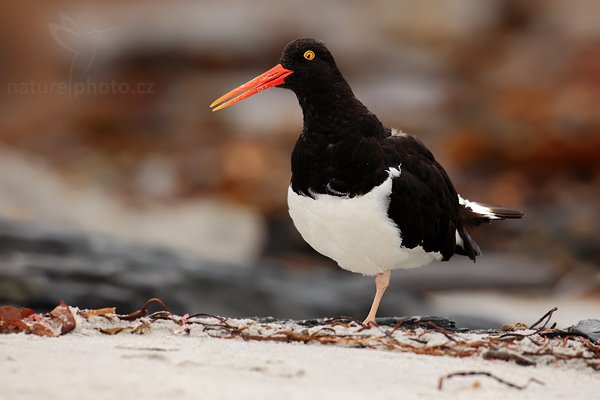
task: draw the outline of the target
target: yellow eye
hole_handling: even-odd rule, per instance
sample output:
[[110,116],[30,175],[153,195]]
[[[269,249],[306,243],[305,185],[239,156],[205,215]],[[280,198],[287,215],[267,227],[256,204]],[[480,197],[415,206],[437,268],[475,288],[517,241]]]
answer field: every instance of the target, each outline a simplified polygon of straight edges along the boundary
[[315,53],[311,50],[307,50],[303,55],[305,59],[309,60],[309,61],[314,59],[315,57]]

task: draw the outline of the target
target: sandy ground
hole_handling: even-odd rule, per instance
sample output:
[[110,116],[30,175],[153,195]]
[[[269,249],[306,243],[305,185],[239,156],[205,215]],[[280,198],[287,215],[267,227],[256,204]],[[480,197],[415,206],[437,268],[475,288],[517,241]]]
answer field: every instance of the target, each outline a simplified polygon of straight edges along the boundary
[[[48,400],[91,399],[304,399],[312,398],[341,399],[375,398],[380,399],[592,399],[600,390],[600,374],[588,368],[542,365],[535,367],[523,367],[510,362],[465,358],[438,357],[380,350],[337,347],[317,344],[248,342],[234,339],[174,335],[171,327],[157,328],[141,336],[124,333],[112,336],[80,329],[59,338],[47,338],[22,334],[0,335],[0,399],[14,400],[43,398]],[[524,384],[531,376],[545,382],[545,387],[534,383],[521,392],[484,377],[458,377],[447,381],[442,391],[437,390],[438,377],[449,373],[464,370],[488,371],[517,384]]]

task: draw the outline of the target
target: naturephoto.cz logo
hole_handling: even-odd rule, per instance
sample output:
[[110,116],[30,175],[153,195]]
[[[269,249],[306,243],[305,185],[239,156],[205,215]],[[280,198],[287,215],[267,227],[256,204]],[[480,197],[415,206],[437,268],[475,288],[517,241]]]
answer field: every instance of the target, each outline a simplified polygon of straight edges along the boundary
[[[154,94],[154,82],[120,82],[116,80],[106,81],[97,81],[92,79],[87,75],[93,65],[104,36],[108,33],[119,30],[118,28],[96,29],[82,31],[73,18],[63,12],[59,12],[60,23],[49,23],[48,28],[51,36],[60,47],[72,55],[67,81],[60,81],[42,82],[34,80],[8,83],[8,95],[53,95],[68,96],[72,98],[76,98],[82,95],[107,95],[111,94],[126,95],[145,95]],[[79,75],[80,79],[74,80],[75,74]]]
[[68,96],[74,98],[84,95],[111,95],[115,94],[124,95],[149,95],[154,94],[154,82],[138,82],[132,85],[128,82],[120,82],[116,80],[106,81],[95,81],[87,78],[82,81],[62,81],[42,82],[34,80],[8,83],[8,95],[51,95]]

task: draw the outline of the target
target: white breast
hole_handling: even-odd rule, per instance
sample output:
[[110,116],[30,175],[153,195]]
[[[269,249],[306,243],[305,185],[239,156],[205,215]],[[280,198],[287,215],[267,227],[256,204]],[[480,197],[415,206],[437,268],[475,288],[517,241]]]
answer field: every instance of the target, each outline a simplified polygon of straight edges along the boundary
[[439,253],[426,253],[421,246],[410,249],[402,247],[401,233],[397,226],[388,216],[387,212],[389,204],[393,178],[400,174],[399,170],[391,169],[389,178],[365,195],[351,198],[320,194],[315,194],[315,199],[297,194],[289,187],[288,192],[288,203],[290,216],[304,240],[320,253],[335,260],[341,268],[366,275],[373,275],[389,269],[410,268],[421,266],[442,258]]

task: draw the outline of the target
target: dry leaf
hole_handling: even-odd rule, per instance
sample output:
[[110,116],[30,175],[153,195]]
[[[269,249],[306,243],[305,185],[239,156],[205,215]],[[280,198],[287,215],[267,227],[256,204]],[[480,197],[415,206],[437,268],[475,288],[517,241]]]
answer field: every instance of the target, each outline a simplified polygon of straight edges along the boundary
[[142,322],[130,332],[133,334],[143,334],[148,331],[151,328],[151,324],[148,322],[144,322],[146,321]]
[[16,307],[10,306],[4,306],[0,308],[0,321],[17,321],[27,317],[34,313],[32,309],[26,308],[21,308],[17,309]]
[[38,336],[40,336],[53,337],[54,335],[53,331],[49,328],[39,323],[35,323],[32,328],[30,332]]
[[21,320],[33,314],[33,310],[26,308],[18,308],[11,306],[4,306],[0,308],[0,333],[9,333],[30,332],[31,328]]
[[55,331],[53,327],[52,319],[47,315],[42,315],[34,313],[23,319],[23,322],[27,324],[30,328],[30,333],[40,336],[56,336]]
[[20,308],[19,311],[21,315],[21,319],[26,318],[34,314],[34,312],[32,309],[26,308]]
[[114,335],[120,333],[124,331],[132,330],[133,328],[128,326],[126,327],[104,328],[100,328],[98,329],[101,333],[109,335]]
[[4,306],[0,308],[0,321],[7,321],[20,320],[20,312],[15,307],[9,306]]
[[105,308],[90,310],[80,311],[80,315],[87,319],[90,317],[95,316],[104,316],[110,314],[115,314],[116,312],[116,308],[114,307],[107,307],[109,308]]
[[76,325],[75,319],[68,305],[61,300],[61,304],[49,313],[50,317],[61,324],[61,335],[68,333],[75,329]]
[[30,329],[28,325],[21,321],[13,320],[10,320],[6,321],[2,321],[0,324],[0,332],[7,333],[9,333],[30,332]]

